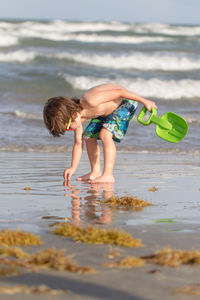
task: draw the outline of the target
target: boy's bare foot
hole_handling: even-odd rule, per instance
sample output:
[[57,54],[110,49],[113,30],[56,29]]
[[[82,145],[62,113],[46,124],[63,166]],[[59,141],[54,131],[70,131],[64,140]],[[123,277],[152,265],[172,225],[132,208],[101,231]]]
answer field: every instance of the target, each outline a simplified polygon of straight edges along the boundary
[[113,176],[111,175],[104,175],[100,176],[94,179],[90,179],[89,182],[89,183],[93,184],[94,183],[114,183],[115,180]]
[[76,180],[79,181],[85,181],[92,180],[100,176],[102,174],[100,173],[91,173],[91,172],[83,176],[77,178]]

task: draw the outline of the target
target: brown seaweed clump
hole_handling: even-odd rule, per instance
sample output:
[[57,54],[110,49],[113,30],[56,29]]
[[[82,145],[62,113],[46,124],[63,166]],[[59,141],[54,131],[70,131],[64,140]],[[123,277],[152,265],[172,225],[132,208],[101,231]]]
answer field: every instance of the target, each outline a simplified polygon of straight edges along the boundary
[[19,268],[28,269],[32,271],[36,271],[41,268],[47,268],[56,270],[61,271],[66,271],[82,273],[97,273],[93,268],[85,266],[80,266],[73,260],[71,256],[65,256],[65,249],[57,250],[53,248],[45,249],[38,253],[34,254],[29,254],[20,249],[17,248],[19,252],[16,253],[12,247],[7,247],[5,255],[10,256],[17,259],[12,259],[4,258],[0,257],[0,265],[6,265],[6,268],[0,269],[0,276],[5,276],[9,275],[12,271],[12,269],[14,273],[15,269],[19,272]]
[[179,287],[173,290],[174,293],[179,293],[184,294],[190,296],[200,296],[200,283],[195,283],[197,284],[188,285]]
[[141,258],[129,256],[128,256],[123,259],[108,263],[105,263],[104,266],[110,268],[126,268],[143,267],[145,264],[145,260],[144,260]]
[[20,293],[29,294],[48,294],[55,295],[62,294],[68,292],[64,289],[52,289],[45,285],[33,286],[29,286],[31,287],[24,285],[19,285],[12,287],[10,286],[0,287],[0,294],[12,295]]
[[33,190],[30,188],[32,187],[27,186],[23,189],[27,191]]
[[42,251],[36,254],[32,254],[26,261],[26,264],[33,266],[36,266],[44,268],[49,268],[54,269],[60,271],[66,271],[82,273],[95,273],[94,269],[90,267],[82,266],[77,265],[75,261],[69,256],[65,256],[65,249],[59,250],[57,250],[53,248],[49,248]]
[[10,256],[16,258],[22,259],[30,257],[29,256],[29,254],[28,254],[20,248],[16,247],[15,247],[3,246],[5,247],[0,247],[0,255],[6,256]]
[[51,233],[67,237],[71,237],[75,240],[73,241],[91,244],[109,244],[122,246],[127,247],[141,247],[142,245],[140,240],[138,239],[133,238],[130,234],[126,232],[121,229],[120,230],[114,229],[104,229],[96,228],[92,226],[89,226],[85,228],[82,228],[78,226],[73,225],[69,223],[60,223]]
[[6,245],[10,246],[19,245],[23,245],[27,246],[32,245],[41,245],[42,243],[40,237],[36,235],[26,232],[22,232],[18,230],[4,230],[0,232],[0,245]]
[[147,191],[155,192],[159,190],[154,186]]
[[120,208],[138,210],[143,210],[143,208],[147,206],[151,206],[152,204],[141,199],[137,197],[131,196],[125,196],[120,198],[118,197],[112,196],[108,199],[104,200],[101,201],[102,204],[106,204],[113,208],[120,209]]
[[195,264],[200,264],[200,251],[196,250],[188,251],[182,250],[178,250],[174,249],[173,251],[170,247],[167,247],[156,253],[154,255],[143,257],[142,258],[147,260],[148,262],[166,266],[173,267],[178,267],[182,264],[192,265]]

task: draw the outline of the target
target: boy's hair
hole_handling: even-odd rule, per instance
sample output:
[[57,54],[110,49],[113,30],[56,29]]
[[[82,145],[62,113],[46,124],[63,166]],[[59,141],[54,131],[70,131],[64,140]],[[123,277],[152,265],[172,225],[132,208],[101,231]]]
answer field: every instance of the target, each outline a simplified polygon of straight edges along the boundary
[[59,96],[61,97],[55,97],[48,99],[44,106],[43,115],[44,122],[47,128],[54,137],[62,135],[64,135],[66,130],[66,125],[71,117],[73,120],[73,114],[79,112],[83,109],[80,103],[80,99],[76,98],[70,98]]

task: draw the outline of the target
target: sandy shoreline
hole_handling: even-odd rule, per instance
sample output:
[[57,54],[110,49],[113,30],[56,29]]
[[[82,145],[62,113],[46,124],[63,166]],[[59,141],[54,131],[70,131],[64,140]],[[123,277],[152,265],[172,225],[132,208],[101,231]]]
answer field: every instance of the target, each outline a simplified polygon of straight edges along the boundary
[[[116,182],[114,187],[102,186],[91,187],[90,185],[76,182],[75,178],[88,171],[88,163],[85,153],[76,175],[72,180],[71,186],[63,186],[62,171],[69,161],[72,153],[8,153],[1,152],[1,190],[0,195],[2,207],[0,214],[0,228],[16,228],[33,232],[40,235],[44,242],[44,246],[31,247],[30,252],[54,246],[58,249],[63,248],[67,249],[67,254],[75,253],[75,260],[80,264],[91,266],[99,271],[94,275],[84,275],[67,272],[45,271],[4,278],[1,279],[0,286],[22,284],[32,285],[45,284],[55,289],[66,288],[69,292],[64,295],[55,295],[58,299],[104,299],[162,299],[188,299],[187,296],[172,293],[171,289],[190,283],[197,283],[200,272],[199,268],[195,266],[182,266],[177,269],[150,264],[142,268],[124,269],[108,269],[101,267],[108,259],[104,257],[109,251],[109,247],[105,245],[94,245],[78,244],[67,238],[51,235],[49,225],[61,218],[71,219],[76,225],[89,224],[98,224],[105,227],[122,228],[129,232],[135,237],[141,239],[145,247],[128,249],[123,247],[113,247],[123,256],[130,255],[139,256],[152,254],[157,250],[169,245],[173,248],[190,250],[199,248],[200,243],[199,232],[200,228],[199,219],[199,161],[198,157],[179,155],[138,154],[134,153],[118,153],[118,158],[115,169]],[[117,196],[133,195],[155,204],[139,212],[122,211],[114,212],[109,209],[102,209],[99,204],[99,200],[113,193]],[[55,296],[47,295],[37,295],[37,299],[48,299]],[[148,191],[153,185],[159,190],[155,192]],[[30,192],[23,189],[27,186],[31,186]],[[22,299],[21,295],[17,294],[14,299]],[[50,219],[42,218],[45,216],[55,216]],[[13,296],[4,296],[7,300]],[[22,298],[31,297],[25,294]]]

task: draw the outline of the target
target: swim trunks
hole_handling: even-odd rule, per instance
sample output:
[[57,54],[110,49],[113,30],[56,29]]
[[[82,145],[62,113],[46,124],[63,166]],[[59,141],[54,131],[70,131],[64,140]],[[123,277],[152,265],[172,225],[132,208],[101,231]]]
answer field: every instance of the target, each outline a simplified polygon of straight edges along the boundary
[[88,125],[84,131],[83,135],[86,139],[89,138],[98,138],[99,136],[100,131],[103,127],[105,128],[113,134],[113,140],[117,142],[121,142],[127,131],[130,120],[132,119],[136,111],[138,104],[136,101],[128,100],[129,99],[124,99],[117,109],[109,115],[105,117],[101,116],[97,118],[93,118]]

